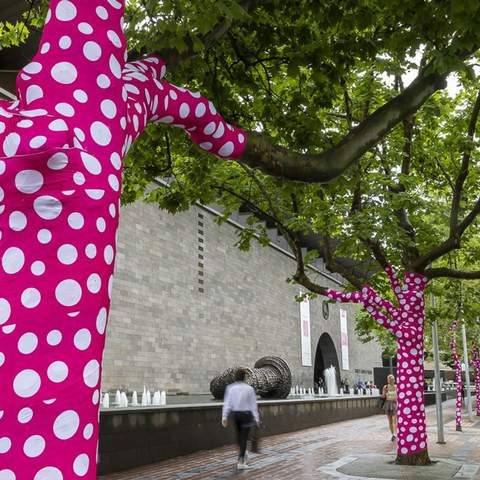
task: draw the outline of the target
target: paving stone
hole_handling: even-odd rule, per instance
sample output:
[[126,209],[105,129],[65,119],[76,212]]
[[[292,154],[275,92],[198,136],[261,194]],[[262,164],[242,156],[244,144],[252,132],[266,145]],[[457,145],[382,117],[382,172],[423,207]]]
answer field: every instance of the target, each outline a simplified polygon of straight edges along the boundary
[[[236,448],[231,446],[208,451],[203,451],[129,471],[100,477],[99,480],[225,480],[229,479],[254,480],[330,480],[337,479],[350,480],[373,477],[352,477],[329,467],[338,462],[338,466],[345,465],[354,459],[371,457],[375,463],[372,470],[378,473],[384,471],[386,463],[380,464],[378,458],[394,459],[395,445],[391,442],[386,419],[383,415],[336,423],[292,433],[265,438],[261,443],[261,452],[250,456],[251,469],[244,471],[235,470]],[[464,419],[464,432],[457,432],[450,426],[454,420],[454,400],[444,402],[444,419],[447,425],[445,433],[447,443],[443,445],[436,444],[435,407],[427,407],[427,419],[429,439],[429,450],[432,460],[441,459],[443,468],[437,469],[438,464],[431,467],[422,467],[420,474],[425,475],[436,471],[437,477],[420,476],[412,470],[414,477],[407,473],[402,476],[384,477],[375,477],[407,480],[421,479],[440,480],[464,478],[479,480],[480,451],[479,447],[480,435],[480,417],[475,417],[473,422]]]

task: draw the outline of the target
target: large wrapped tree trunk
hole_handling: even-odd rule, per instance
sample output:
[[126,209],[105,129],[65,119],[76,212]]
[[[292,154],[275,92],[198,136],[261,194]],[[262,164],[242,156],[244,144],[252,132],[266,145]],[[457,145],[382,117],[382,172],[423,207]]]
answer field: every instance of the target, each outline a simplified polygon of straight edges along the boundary
[[150,119],[181,125],[201,147],[223,157],[235,158],[242,153],[245,143],[244,132],[231,127],[218,115],[213,105],[201,96],[173,86],[162,80],[165,70],[163,62],[156,57],[125,65],[125,43],[121,28],[124,3],[116,0],[52,0],[39,52],[31,63],[23,69],[18,78],[18,103],[0,103],[0,341],[0,480],[40,480],[95,479],[101,364],[112,283],[121,183],[122,159]]
[[386,272],[389,278],[393,291],[398,302],[398,306],[394,306],[390,301],[383,299],[372,289],[368,286],[364,287],[361,292],[347,293],[341,293],[329,290],[328,296],[339,301],[361,303],[377,322],[389,330],[397,338],[397,379],[398,391],[397,410],[398,430],[397,463],[413,465],[425,465],[430,463],[427,448],[427,438],[423,387],[424,381],[424,326],[425,322],[424,293],[427,282],[427,278],[422,275],[407,272],[404,276],[402,285],[391,267],[387,267]]
[[457,349],[456,335],[458,330],[458,320],[455,320],[452,327],[452,337],[450,342],[450,346],[455,366],[456,395],[456,407],[455,411],[456,431],[462,431],[462,393],[463,385],[461,371],[461,365],[458,354]]

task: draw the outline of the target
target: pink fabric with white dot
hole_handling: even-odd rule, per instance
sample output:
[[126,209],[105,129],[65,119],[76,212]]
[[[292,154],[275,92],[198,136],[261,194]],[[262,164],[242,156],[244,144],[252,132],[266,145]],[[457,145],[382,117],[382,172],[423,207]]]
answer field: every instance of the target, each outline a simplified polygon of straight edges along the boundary
[[457,345],[456,336],[458,329],[458,320],[454,320],[451,331],[452,337],[450,341],[450,346],[455,366],[456,397],[456,405],[455,414],[456,428],[461,430],[462,426],[462,392],[463,386],[462,377],[462,373],[461,365],[457,350]]
[[393,291],[398,302],[398,306],[393,305],[390,301],[383,299],[370,286],[365,286],[361,292],[346,293],[329,290],[327,296],[340,302],[352,302],[362,304],[377,322],[389,330],[397,339],[397,406],[398,438],[397,451],[398,455],[418,454],[427,449],[427,440],[424,399],[424,324],[425,320],[424,293],[428,280],[422,275],[411,273],[404,273],[403,286],[392,268],[388,266],[386,270]]
[[474,367],[475,371],[475,379],[476,401],[476,415],[480,417],[480,353],[477,345],[475,343],[472,348],[472,363]]
[[102,351],[111,295],[123,158],[148,121],[157,120],[182,127],[204,149],[224,158],[236,158],[243,152],[246,141],[245,132],[227,124],[207,99],[164,81],[165,65],[160,59],[153,57],[125,65],[125,42],[122,32],[123,3],[116,0],[52,0],[39,52],[18,76],[18,103],[0,102],[0,350],[0,480],[58,480],[95,478]]

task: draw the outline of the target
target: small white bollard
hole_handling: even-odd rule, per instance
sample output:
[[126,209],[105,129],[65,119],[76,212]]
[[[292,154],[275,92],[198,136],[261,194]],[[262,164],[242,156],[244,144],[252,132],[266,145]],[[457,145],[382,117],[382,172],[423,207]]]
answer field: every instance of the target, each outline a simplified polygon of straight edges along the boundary
[[103,397],[102,406],[106,409],[110,408],[109,394],[107,393],[105,393]]

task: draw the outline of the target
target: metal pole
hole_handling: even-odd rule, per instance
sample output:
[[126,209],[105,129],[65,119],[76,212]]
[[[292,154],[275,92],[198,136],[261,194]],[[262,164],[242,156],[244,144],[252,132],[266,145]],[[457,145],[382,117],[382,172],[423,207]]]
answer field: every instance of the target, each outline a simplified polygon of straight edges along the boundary
[[466,335],[465,321],[462,324],[462,337],[463,341],[464,359],[465,366],[466,388],[466,393],[467,409],[470,421],[473,421],[472,402],[470,388],[469,366],[468,355],[468,351]]
[[[440,372],[439,355],[437,322],[435,319],[432,323],[432,337],[434,361],[435,381],[436,416],[437,422],[437,443],[442,444],[446,443],[444,436],[443,411],[442,404],[442,394]],[[434,306],[434,298],[432,294],[432,306]]]

